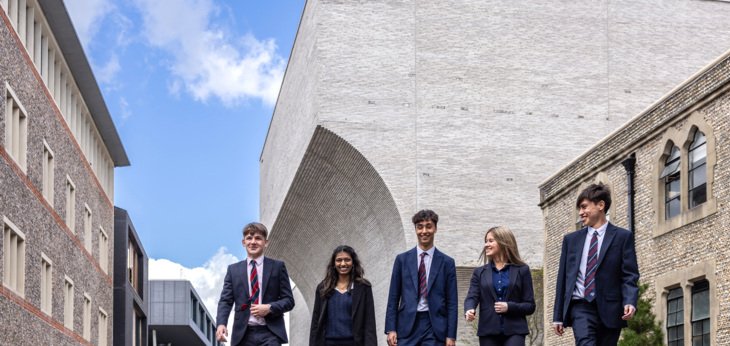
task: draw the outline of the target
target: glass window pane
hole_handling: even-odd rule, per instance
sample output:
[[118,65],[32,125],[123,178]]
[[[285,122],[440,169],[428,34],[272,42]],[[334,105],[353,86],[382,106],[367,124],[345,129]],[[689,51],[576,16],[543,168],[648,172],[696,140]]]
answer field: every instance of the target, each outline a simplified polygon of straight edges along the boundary
[[706,143],[706,139],[705,135],[701,132],[700,131],[696,131],[694,137],[693,136],[693,141],[690,146],[690,150],[695,148]]
[[677,176],[676,180],[667,181],[666,186],[666,199],[668,200],[679,196],[680,192],[680,181]]
[[689,167],[690,169],[705,163],[707,154],[706,151],[706,145],[703,145],[689,152]]
[[703,346],[710,346],[710,336],[709,332],[704,335],[703,336]]
[[675,173],[679,173],[679,169],[680,161],[678,160],[672,162],[668,162],[665,166],[660,177],[661,178],[663,178]]
[[704,290],[692,294],[692,321],[698,321],[709,317],[709,290]]
[[667,300],[674,300],[674,299],[682,297],[683,293],[681,288],[675,288],[668,291]]
[[666,208],[666,218],[668,219],[675,216],[679,214],[680,210],[680,202],[679,198],[671,200],[667,203]]
[[693,337],[695,336],[702,335],[702,323],[700,322],[693,322],[692,325],[692,333]]
[[702,336],[694,336],[692,339],[692,346],[703,346],[702,343]]
[[703,164],[703,165],[697,167],[689,172],[689,188],[692,189],[706,183],[707,179],[707,172],[706,170],[707,166]]
[[690,190],[689,195],[689,208],[693,208],[707,201],[706,185],[702,185],[693,190]]

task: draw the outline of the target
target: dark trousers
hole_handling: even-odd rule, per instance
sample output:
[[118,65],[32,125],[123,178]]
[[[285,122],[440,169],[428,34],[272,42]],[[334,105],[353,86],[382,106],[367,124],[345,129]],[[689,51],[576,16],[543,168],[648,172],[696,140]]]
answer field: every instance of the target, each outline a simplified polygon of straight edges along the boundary
[[281,346],[281,342],[278,337],[274,334],[266,326],[262,326],[248,325],[243,340],[237,346]]
[[582,300],[573,300],[569,308],[572,322],[572,327],[575,340],[577,346],[616,346],[620,335],[621,329],[607,328],[601,323],[595,302],[589,302]]
[[525,335],[491,335],[487,336],[479,336],[479,346],[525,346]]
[[325,346],[356,346],[355,340],[351,338],[339,339],[332,339],[329,338],[325,339]]
[[[437,346],[437,341],[433,333],[428,310],[425,312],[417,312],[416,318],[412,333],[406,337],[398,337],[398,346]],[[443,342],[438,343],[443,345]]]

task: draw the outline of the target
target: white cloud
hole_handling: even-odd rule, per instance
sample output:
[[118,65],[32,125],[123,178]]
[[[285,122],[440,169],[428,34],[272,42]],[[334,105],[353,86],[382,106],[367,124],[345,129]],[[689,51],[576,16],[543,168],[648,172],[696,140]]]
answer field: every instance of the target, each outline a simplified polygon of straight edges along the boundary
[[166,259],[149,259],[149,280],[186,280],[190,281],[215,321],[218,301],[222,289],[225,276],[228,265],[240,261],[237,257],[227,252],[226,248],[222,247],[201,267],[189,268]]
[[104,18],[114,7],[109,0],[65,0],[65,4],[74,24],[76,31],[83,46],[88,48],[88,43],[91,41],[98,31]]
[[144,22],[142,31],[150,45],[161,49],[172,55],[172,61],[168,67],[175,80],[171,86],[180,86],[197,100],[204,102],[215,96],[229,106],[248,99],[260,99],[271,106],[276,100],[286,64],[283,58],[276,53],[277,47],[273,39],[259,40],[250,34],[234,39],[223,29],[213,25],[213,17],[218,10],[211,0],[136,0],[135,3],[143,16]]
[[98,78],[99,82],[106,84],[110,84],[114,82],[115,78],[121,67],[118,58],[116,54],[112,54],[112,55],[108,61],[105,65],[95,69],[97,78]]

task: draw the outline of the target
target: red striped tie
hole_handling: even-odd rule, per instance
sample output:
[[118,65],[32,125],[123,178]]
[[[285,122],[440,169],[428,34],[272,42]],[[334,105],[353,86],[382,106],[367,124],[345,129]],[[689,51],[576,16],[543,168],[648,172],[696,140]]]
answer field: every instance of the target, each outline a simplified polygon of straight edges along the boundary
[[586,268],[585,283],[585,287],[584,296],[587,301],[592,301],[595,297],[594,293],[596,285],[595,280],[595,276],[597,268],[598,258],[598,232],[594,230],[593,236],[592,236],[588,253],[588,258]]
[[424,259],[427,254],[428,253],[423,252],[420,256],[421,256],[420,264],[418,274],[419,272],[419,298],[426,298],[427,294],[427,286],[426,271],[425,266]]
[[251,267],[250,276],[249,281],[250,279],[251,293],[250,298],[251,304],[259,304],[259,285],[258,281],[256,261],[251,260],[250,263]]

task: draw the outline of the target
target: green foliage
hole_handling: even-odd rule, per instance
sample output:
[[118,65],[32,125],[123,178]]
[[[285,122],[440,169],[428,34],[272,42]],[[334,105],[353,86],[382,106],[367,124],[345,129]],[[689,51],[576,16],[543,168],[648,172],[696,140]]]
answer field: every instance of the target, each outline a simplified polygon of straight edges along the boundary
[[652,309],[653,304],[651,300],[645,297],[644,294],[648,287],[648,284],[640,284],[640,288],[638,305],[636,313],[632,319],[628,321],[628,327],[623,329],[621,339],[618,344],[620,346],[663,346],[663,331],[660,323],[656,320],[656,316],[653,314]]

